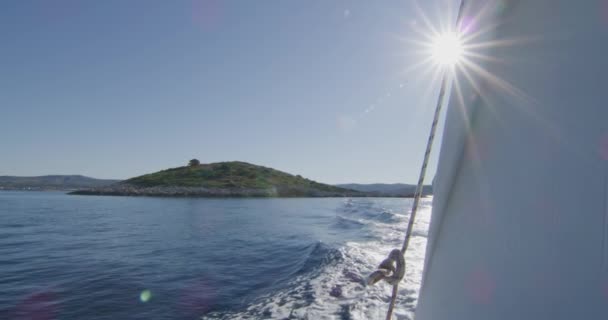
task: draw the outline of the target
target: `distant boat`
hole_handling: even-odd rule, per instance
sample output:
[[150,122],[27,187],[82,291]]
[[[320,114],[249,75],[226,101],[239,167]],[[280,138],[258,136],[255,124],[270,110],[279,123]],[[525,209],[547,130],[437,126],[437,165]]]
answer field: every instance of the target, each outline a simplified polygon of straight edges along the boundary
[[466,0],[462,19],[463,27],[478,34],[466,44],[488,59],[470,58],[477,66],[458,68],[449,104],[434,191],[432,219],[429,232],[422,286],[416,313],[416,320],[608,319],[608,2],[597,0],[576,1],[554,0],[517,1],[513,0]]

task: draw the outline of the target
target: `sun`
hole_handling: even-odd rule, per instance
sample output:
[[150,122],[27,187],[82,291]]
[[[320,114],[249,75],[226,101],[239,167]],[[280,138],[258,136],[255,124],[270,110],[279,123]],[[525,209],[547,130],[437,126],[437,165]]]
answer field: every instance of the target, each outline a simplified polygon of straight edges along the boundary
[[462,40],[458,34],[453,32],[438,35],[432,40],[431,49],[432,60],[442,66],[453,66],[459,63],[463,59],[464,50]]

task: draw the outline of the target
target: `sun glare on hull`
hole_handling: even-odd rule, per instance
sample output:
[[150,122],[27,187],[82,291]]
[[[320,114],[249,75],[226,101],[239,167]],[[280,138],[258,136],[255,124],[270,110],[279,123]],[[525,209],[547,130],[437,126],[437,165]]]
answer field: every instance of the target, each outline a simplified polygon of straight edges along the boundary
[[454,33],[447,33],[438,35],[433,39],[431,47],[431,53],[433,61],[440,65],[447,66],[453,66],[459,63],[462,59],[464,51],[462,41],[458,34]]

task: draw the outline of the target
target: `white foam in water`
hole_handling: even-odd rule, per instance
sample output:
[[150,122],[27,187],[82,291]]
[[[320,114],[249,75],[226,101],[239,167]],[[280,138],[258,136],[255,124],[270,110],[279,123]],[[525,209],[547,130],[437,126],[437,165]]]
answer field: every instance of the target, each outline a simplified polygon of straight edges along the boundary
[[[392,249],[400,247],[404,237],[409,215],[398,214],[387,208],[379,213],[375,212],[376,216],[390,214],[391,219],[365,219],[366,210],[379,210],[375,208],[365,208],[365,200],[349,199],[345,206],[361,213],[355,220],[366,224],[373,236],[367,241],[347,242],[339,251],[341,258],[332,263],[325,264],[321,269],[301,276],[291,281],[287,288],[260,299],[243,311],[229,314],[210,313],[200,319],[357,319],[385,319],[392,287],[383,282],[365,288],[362,283],[364,280],[388,254]],[[399,293],[394,313],[393,319],[412,319],[419,291],[431,211],[431,198],[422,200],[414,227],[413,237],[406,255],[406,275],[399,288]],[[409,211],[411,207],[411,200],[403,202],[404,207],[399,212]]]

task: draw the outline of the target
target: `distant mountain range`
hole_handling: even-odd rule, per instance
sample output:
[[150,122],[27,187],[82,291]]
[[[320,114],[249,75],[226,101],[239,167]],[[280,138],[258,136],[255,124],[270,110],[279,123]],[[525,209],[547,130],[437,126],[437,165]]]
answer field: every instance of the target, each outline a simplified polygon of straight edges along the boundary
[[[337,184],[336,186],[353,190],[355,190],[367,193],[373,193],[379,196],[398,197],[413,197],[416,189],[416,185],[404,184],[399,183],[391,184],[384,184],[380,183],[370,184],[358,184],[352,183],[350,184]],[[423,196],[432,195],[432,186],[426,184],[423,188]]]
[[47,175],[45,176],[22,177],[12,176],[0,176],[0,190],[69,190],[100,187],[110,185],[119,181],[120,180],[102,179],[97,179],[79,175]]

